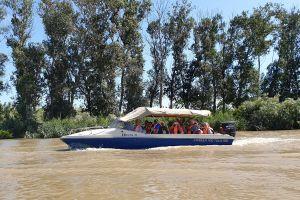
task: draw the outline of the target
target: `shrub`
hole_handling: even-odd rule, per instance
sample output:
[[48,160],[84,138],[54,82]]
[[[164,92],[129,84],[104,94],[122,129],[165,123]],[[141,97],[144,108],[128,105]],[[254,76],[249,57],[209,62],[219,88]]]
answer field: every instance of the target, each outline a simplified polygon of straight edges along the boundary
[[11,139],[13,137],[11,132],[2,130],[0,130],[0,139]]
[[235,121],[235,119],[232,111],[228,110],[229,111],[221,112],[217,112],[208,117],[206,117],[202,118],[202,117],[198,119],[198,121],[207,122],[208,122],[213,129],[217,131],[218,131],[221,125],[221,122],[231,121]]
[[97,117],[92,117],[87,113],[80,113],[74,117],[70,118],[62,119],[54,119],[47,121],[44,122],[40,124],[36,133],[30,133],[26,135],[26,137],[43,138],[55,138],[70,134],[72,129],[82,128],[96,126],[104,126],[104,127],[108,126],[111,121],[112,121],[112,118],[108,117],[103,117],[95,118]]
[[282,103],[279,110],[279,119],[278,124],[280,125],[281,129],[287,129],[300,128],[299,124],[300,120],[300,100],[298,100],[288,99]]
[[300,113],[300,100],[294,100],[288,99],[280,104],[277,98],[262,98],[252,101],[247,101],[242,104],[239,108],[235,110],[234,115],[239,122],[243,122],[245,125],[245,129],[250,130],[268,130],[289,129],[298,128],[300,124],[298,124]]
[[4,105],[0,105],[0,129],[9,131],[12,135],[12,137],[16,138],[20,138],[24,136],[25,130],[25,123],[20,120],[16,111],[14,107],[10,104],[2,104]]

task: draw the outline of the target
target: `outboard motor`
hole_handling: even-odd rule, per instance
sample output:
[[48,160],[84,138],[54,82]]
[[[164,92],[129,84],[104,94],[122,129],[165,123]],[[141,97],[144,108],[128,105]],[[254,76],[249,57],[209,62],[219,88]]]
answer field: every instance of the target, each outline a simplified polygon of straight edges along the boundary
[[236,129],[235,122],[233,121],[229,121],[231,122],[222,122],[220,128],[220,133],[223,134],[227,134],[231,136],[235,137],[236,133]]

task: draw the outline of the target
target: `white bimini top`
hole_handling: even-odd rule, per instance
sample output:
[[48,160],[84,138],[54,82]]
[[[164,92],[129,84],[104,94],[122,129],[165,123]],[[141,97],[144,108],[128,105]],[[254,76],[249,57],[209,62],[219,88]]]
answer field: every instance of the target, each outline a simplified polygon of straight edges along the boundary
[[140,107],[139,107],[126,115],[118,119],[121,121],[126,122],[146,117],[185,117],[202,116],[206,117],[211,115],[211,112],[208,110],[200,110],[182,109],[178,109],[160,108]]

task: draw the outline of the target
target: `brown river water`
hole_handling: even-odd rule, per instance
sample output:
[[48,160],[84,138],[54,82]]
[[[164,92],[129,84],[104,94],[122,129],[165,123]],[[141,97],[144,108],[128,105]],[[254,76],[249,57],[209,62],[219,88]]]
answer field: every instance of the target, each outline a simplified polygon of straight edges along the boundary
[[168,147],[143,150],[89,149],[85,150],[69,151],[66,145],[58,139],[36,139],[0,140],[0,199],[128,199],[132,200],[137,199],[229,199],[300,199],[300,130],[296,131],[254,132],[238,132],[237,137],[232,146],[206,146],[184,147]]

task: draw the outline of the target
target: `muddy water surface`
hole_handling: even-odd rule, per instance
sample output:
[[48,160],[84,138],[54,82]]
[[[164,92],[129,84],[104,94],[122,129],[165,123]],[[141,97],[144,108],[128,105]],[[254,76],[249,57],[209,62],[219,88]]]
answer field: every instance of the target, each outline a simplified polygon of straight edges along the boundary
[[66,145],[58,139],[38,139],[0,140],[0,199],[131,199],[217,199],[300,199],[300,130],[298,131],[251,132],[239,132],[236,140],[232,146],[169,147],[144,150],[135,150],[91,149],[76,151],[69,151]]

